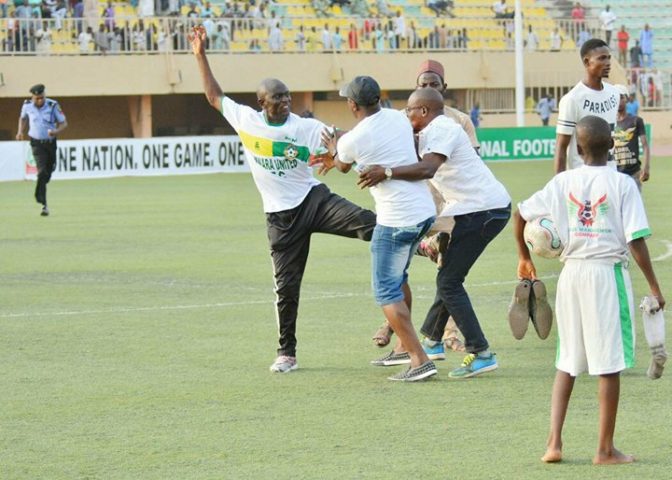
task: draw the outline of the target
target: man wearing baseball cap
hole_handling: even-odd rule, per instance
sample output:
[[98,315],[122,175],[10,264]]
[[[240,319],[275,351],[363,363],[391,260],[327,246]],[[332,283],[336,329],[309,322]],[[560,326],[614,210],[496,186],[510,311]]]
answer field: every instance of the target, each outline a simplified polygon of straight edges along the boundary
[[410,309],[411,293],[408,283],[408,268],[419,243],[434,222],[436,209],[425,180],[411,182],[392,178],[392,168],[418,164],[411,124],[402,112],[380,107],[381,90],[377,82],[370,76],[358,76],[340,90],[340,95],[347,98],[348,107],[358,122],[356,126],[337,140],[334,135],[322,135],[334,164],[339,171],[347,173],[356,162],[356,170],[361,172],[373,165],[378,165],[385,173],[384,181],[369,190],[376,204],[376,224],[371,241],[372,265],[372,282],[375,299],[403,345],[403,350],[374,361],[374,365],[391,365],[410,363],[410,368],[388,378],[396,381],[413,382],[433,376],[437,373],[435,365],[426,355],[413,328]]

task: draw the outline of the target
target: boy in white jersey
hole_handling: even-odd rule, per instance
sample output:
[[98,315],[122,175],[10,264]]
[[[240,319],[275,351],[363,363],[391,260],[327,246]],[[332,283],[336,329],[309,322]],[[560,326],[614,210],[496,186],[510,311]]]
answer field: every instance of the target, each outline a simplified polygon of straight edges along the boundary
[[420,241],[434,223],[436,209],[427,185],[425,181],[406,182],[391,178],[393,168],[418,163],[414,145],[413,130],[405,115],[395,110],[380,108],[380,87],[372,77],[358,76],[341,89],[340,95],[348,99],[348,106],[358,123],[353,129],[342,136],[336,144],[335,138],[330,138],[328,143],[334,166],[343,173],[347,173],[356,161],[358,170],[363,171],[373,165],[381,165],[387,180],[369,190],[376,203],[377,222],[371,242],[372,264],[372,281],[375,299],[403,346],[403,355],[410,364],[410,368],[388,378],[392,380],[417,381],[436,374],[436,367],[428,358],[419,341],[411,323],[411,292],[407,282],[410,263]]
[[[611,56],[608,45],[602,39],[590,39],[582,45],[580,52],[585,71],[584,79],[560,99],[556,131],[556,143],[554,165],[555,173],[583,165],[583,160],[578,152],[575,131],[576,124],[584,117],[590,115],[597,116],[606,120],[613,132],[617,120],[619,97],[619,93],[614,86],[602,80],[609,77]],[[610,155],[610,164],[613,159]]]
[[562,458],[562,430],[576,375],[587,370],[590,375],[599,375],[598,399],[600,412],[598,445],[593,464],[631,463],[635,458],[620,452],[614,447],[613,436],[619,399],[620,372],[634,365],[635,337],[633,295],[627,267],[629,250],[645,276],[652,293],[663,307],[665,303],[653,270],[645,240],[650,233],[641,197],[633,180],[607,166],[608,153],[613,144],[609,126],[604,119],[588,115],[578,122],[576,132],[580,152],[585,162],[584,166],[558,174],[541,190],[519,205],[515,217],[514,233],[518,244],[518,276],[522,279],[536,279],[536,271],[522,236],[526,222],[546,215],[552,219],[565,246],[560,258],[565,264],[558,281],[556,303],[558,334],[557,370],[552,395],[550,431],[546,452],[542,458],[543,462],[559,462]]
[[237,103],[225,96],[210,69],[205,52],[206,31],[201,25],[194,28],[190,38],[209,103],[223,115],[239,135],[256,185],[262,197],[270,246],[277,299],[276,310],[279,335],[279,347],[276,360],[269,369],[274,372],[284,373],[296,370],[296,324],[301,283],[308,255],[312,233],[327,233],[370,241],[376,221],[374,213],[359,207],[339,196],[330,192],[328,188],[314,178],[312,168],[308,166],[309,157],[321,144],[321,132],[326,126],[317,120],[302,118],[291,113],[291,96],[285,84],[276,79],[264,80],[256,93],[262,112]]

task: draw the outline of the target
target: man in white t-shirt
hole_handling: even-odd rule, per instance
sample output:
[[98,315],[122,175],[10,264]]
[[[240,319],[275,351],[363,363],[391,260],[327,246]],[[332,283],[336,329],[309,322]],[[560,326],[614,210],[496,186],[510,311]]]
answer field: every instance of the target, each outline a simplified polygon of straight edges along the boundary
[[608,46],[610,44],[612,35],[615,25],[617,18],[615,14],[611,9],[609,5],[606,5],[605,9],[599,14],[600,24],[601,22],[601,27],[605,32],[605,40]]
[[[376,188],[386,177],[413,182],[427,178],[444,198],[445,206],[440,215],[454,217],[455,224],[437,274],[437,290],[434,308],[440,304],[454,320],[465,338],[465,346],[468,353],[461,366],[450,373],[450,378],[468,378],[496,369],[497,362],[482,331],[468,295],[463,285],[466,275],[488,245],[504,228],[510,218],[511,199],[505,188],[494,176],[474,150],[466,133],[458,124],[444,115],[443,98],[437,90],[427,88],[417,90],[410,96],[406,112],[414,131],[418,133],[418,153],[422,160],[417,163],[393,168],[386,174],[381,166],[375,166],[360,174],[359,186]],[[440,344],[448,316],[428,315],[420,331],[434,344]]]
[[285,84],[276,79],[264,79],[257,92],[258,104],[262,108],[261,112],[237,103],[225,96],[213,75],[205,54],[206,33],[201,25],[193,29],[190,39],[203,81],[206,96],[210,104],[222,114],[239,135],[253,178],[262,198],[266,220],[274,273],[279,342],[276,361],[271,366],[271,371],[285,373],[296,369],[296,323],[301,283],[307,260],[312,233],[326,233],[370,241],[376,221],[375,214],[359,207],[332,192],[315,178],[308,159],[321,146],[321,133],[326,125],[314,119],[303,118],[291,113],[291,96]]
[[422,180],[411,182],[393,179],[393,169],[418,163],[414,145],[412,128],[404,114],[395,110],[380,108],[380,87],[373,78],[359,75],[341,89],[340,95],[348,99],[348,107],[358,121],[357,125],[338,140],[329,139],[328,146],[333,158],[333,164],[340,172],[347,173],[355,162],[360,172],[378,164],[383,170],[384,181],[369,190],[376,204],[377,223],[371,241],[372,263],[372,280],[374,295],[384,314],[403,346],[382,359],[371,363],[378,365],[392,365],[410,362],[410,368],[388,378],[406,382],[421,380],[436,374],[437,370],[424,351],[413,328],[410,309],[411,295],[407,280],[410,263],[419,243],[434,221],[436,210],[426,182]]
[[[617,121],[618,109],[620,96],[618,90],[612,85],[602,80],[610,74],[611,53],[607,45],[602,39],[590,39],[582,45],[580,52],[585,71],[584,79],[560,99],[556,129],[556,143],[554,163],[555,173],[583,165],[583,160],[578,152],[575,131],[576,124],[585,116],[594,115],[604,119],[611,127],[613,131]],[[616,166],[611,157],[610,164]]]
[[663,309],[665,302],[652,267],[645,239],[650,233],[643,202],[633,179],[607,166],[608,153],[613,144],[610,127],[605,120],[595,116],[586,116],[577,123],[578,146],[586,161],[584,166],[555,175],[543,189],[519,204],[514,229],[519,255],[518,278],[532,280],[536,278],[536,271],[523,237],[525,223],[541,217],[551,217],[564,246],[560,259],[564,265],[557,284],[556,311],[558,330],[558,350],[556,356],[556,374],[551,403],[551,425],[544,462],[559,462],[562,458],[562,429],[575,379],[583,371],[599,376],[599,443],[593,462],[597,464],[629,463],[633,461],[633,456],[621,454],[614,446],[613,437],[619,400],[620,372],[635,365],[635,332],[633,295],[628,268],[628,249],[642,271],[651,291]]

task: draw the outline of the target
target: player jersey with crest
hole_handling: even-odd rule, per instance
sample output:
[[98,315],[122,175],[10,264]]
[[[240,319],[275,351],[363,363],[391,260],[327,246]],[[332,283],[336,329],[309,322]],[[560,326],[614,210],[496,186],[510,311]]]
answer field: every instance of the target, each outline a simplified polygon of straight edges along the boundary
[[528,222],[543,216],[550,216],[565,247],[559,260],[576,259],[601,260],[617,262],[628,259],[628,243],[639,238],[646,238],[651,234],[641,196],[633,179],[620,173],[608,166],[585,166],[562,172],[551,179],[545,187],[518,205],[521,216]]
[[620,98],[620,93],[614,86],[602,81],[603,86],[602,90],[597,91],[586,86],[583,82],[580,82],[562,97],[559,104],[556,134],[571,135],[571,139],[567,151],[567,169],[577,168],[585,163],[578,153],[575,131],[577,123],[583,118],[590,115],[599,117],[607,121],[613,133],[617,121],[618,109]]
[[224,95],[222,99],[222,114],[238,134],[243,145],[246,157],[256,185],[262,197],[264,212],[269,213],[287,210],[295,207],[301,203],[314,186],[321,183],[313,176],[313,168],[308,165],[310,155],[315,152],[321,143],[321,132],[326,126],[317,120],[299,117],[291,112],[283,125],[268,124],[263,113],[244,105],[240,105]]

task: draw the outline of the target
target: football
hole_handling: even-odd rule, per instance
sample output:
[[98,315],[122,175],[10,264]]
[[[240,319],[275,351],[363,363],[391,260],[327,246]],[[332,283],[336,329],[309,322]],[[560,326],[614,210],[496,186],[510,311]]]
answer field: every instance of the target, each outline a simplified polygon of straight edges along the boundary
[[563,246],[559,235],[552,220],[547,217],[540,217],[532,221],[527,222],[524,231],[524,239],[529,249],[537,255],[546,258],[557,258],[562,252]]

